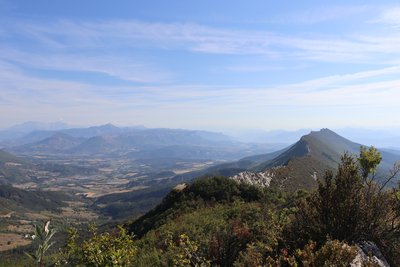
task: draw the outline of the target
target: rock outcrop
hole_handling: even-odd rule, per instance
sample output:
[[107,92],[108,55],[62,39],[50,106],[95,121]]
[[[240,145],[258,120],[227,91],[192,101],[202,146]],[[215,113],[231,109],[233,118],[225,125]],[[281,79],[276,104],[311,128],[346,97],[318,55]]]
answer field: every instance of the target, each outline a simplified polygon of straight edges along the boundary
[[263,172],[259,172],[255,173],[246,171],[245,172],[241,172],[236,175],[229,177],[229,178],[242,183],[245,183],[253,185],[257,185],[263,187],[269,187],[270,183],[274,176],[274,171],[272,170],[267,170]]
[[358,243],[357,242],[356,246],[358,250],[358,253],[351,265],[351,267],[360,267],[365,266],[366,263],[372,263],[374,267],[375,266],[384,267],[390,267],[390,266],[381,252],[374,242],[368,241],[362,241]]

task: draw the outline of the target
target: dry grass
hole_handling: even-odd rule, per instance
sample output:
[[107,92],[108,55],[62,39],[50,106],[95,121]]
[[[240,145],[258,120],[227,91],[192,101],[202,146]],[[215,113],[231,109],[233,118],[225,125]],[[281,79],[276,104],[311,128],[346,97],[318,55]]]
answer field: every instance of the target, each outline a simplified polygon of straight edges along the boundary
[[33,227],[31,222],[28,223],[30,224],[9,225],[7,226],[7,230],[14,233],[27,234],[33,232]]
[[52,217],[47,214],[41,213],[25,213],[24,216],[25,214],[24,218],[25,217],[29,220],[35,221],[40,220],[45,221],[43,220],[48,220]]
[[11,218],[11,216],[15,213],[13,210],[12,212],[8,212],[10,213],[0,215],[0,218]]
[[21,189],[28,189],[37,188],[37,184],[33,182],[27,182],[29,183],[13,184],[14,187]]
[[94,192],[91,191],[81,194],[88,198],[94,198],[112,194],[123,193],[131,192],[133,191],[145,189],[149,187],[150,186],[138,186],[128,189],[117,189],[113,190],[109,189],[109,190],[104,189],[100,191]]
[[57,216],[57,217],[61,219],[63,218],[67,218],[71,220],[75,220],[79,221],[83,220],[87,221],[94,220],[98,218],[98,216],[96,213],[86,210],[88,209],[81,208],[63,207],[62,210],[61,214]]
[[8,233],[0,233],[0,252],[3,251],[9,250],[20,246],[24,246],[30,244],[31,242],[31,240],[27,239],[26,240],[22,234]]

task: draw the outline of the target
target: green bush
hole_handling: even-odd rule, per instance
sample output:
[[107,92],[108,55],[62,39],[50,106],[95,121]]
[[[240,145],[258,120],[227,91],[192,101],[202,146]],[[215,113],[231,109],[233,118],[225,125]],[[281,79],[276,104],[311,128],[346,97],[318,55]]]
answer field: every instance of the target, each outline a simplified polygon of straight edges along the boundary
[[329,267],[348,267],[352,263],[355,258],[357,254],[357,248],[353,246],[349,246],[347,243],[336,240],[328,240],[315,254],[315,259],[312,266]]
[[94,226],[91,226],[91,230],[92,236],[81,243],[78,243],[78,235],[77,230],[73,228],[69,230],[69,236],[66,247],[60,256],[58,263],[58,265],[76,266],[103,266],[116,267],[131,266],[134,264],[133,260],[136,254],[137,249],[134,242],[132,235],[127,234],[127,231],[122,227],[118,227],[117,231],[110,233],[107,232],[99,234]]

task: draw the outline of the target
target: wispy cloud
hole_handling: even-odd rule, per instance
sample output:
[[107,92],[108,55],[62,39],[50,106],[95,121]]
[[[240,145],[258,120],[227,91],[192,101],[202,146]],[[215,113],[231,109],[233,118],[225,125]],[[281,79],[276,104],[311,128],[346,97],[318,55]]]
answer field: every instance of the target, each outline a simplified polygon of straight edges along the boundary
[[[30,76],[6,64],[1,64],[0,80],[4,81],[0,93],[0,99],[19,108],[19,113],[24,111],[33,114],[37,113],[42,114],[44,110],[59,113],[68,111],[71,116],[79,116],[79,112],[85,109],[102,114],[112,114],[118,117],[122,116],[143,113],[148,110],[150,115],[143,116],[141,123],[150,117],[153,121],[157,121],[157,116],[153,111],[160,113],[173,111],[179,113],[195,114],[202,111],[208,113],[217,112],[222,106],[226,113],[232,113],[243,112],[243,114],[258,112],[258,117],[277,109],[281,111],[286,108],[292,109],[330,108],[334,110],[349,109],[355,112],[365,112],[366,116],[376,108],[398,108],[400,79],[393,78],[383,81],[368,81],[369,78],[384,76],[390,74],[400,74],[400,67],[395,67],[338,76],[332,76],[300,83],[283,85],[269,88],[251,87],[233,87],[205,85],[135,86],[95,86],[82,83],[42,79]],[[0,111],[5,112],[10,108],[2,105]]]
[[0,59],[30,67],[44,70],[61,71],[86,72],[95,72],[100,73],[123,80],[135,82],[148,83],[154,83],[167,82],[172,79],[173,74],[166,70],[155,66],[151,63],[143,63],[139,60],[132,58],[128,59],[120,55],[104,55],[99,52],[94,55],[86,54],[82,52],[65,53],[57,52],[42,52],[30,53],[21,51],[7,47],[3,47],[0,51]]
[[[26,73],[12,64],[0,60],[0,77],[2,81],[2,94],[13,93],[17,96],[19,90],[33,95],[39,93],[57,95],[62,92],[66,92],[72,95],[82,95],[84,99],[96,95],[107,98],[112,95],[116,96],[115,101],[122,102],[126,100],[130,102],[130,97],[135,98],[140,95],[139,101],[145,100],[151,102],[155,100],[169,102],[175,99],[181,102],[192,99],[199,99],[199,103],[210,98],[220,98],[234,96],[238,96],[239,101],[243,96],[247,95],[251,98],[258,94],[268,96],[275,96],[282,95],[282,99],[286,98],[289,95],[305,95],[311,99],[314,99],[314,95],[333,94],[341,90],[346,91],[350,94],[352,89],[356,93],[378,90],[380,85],[382,93],[386,89],[390,89],[399,82],[397,78],[400,73],[400,66],[394,66],[385,68],[352,73],[348,74],[328,76],[296,83],[279,85],[274,87],[242,87],[203,85],[184,84],[178,85],[142,86],[105,86],[91,85],[90,83],[65,81],[57,79],[39,78]],[[384,78],[376,81],[372,78]],[[282,104],[285,99],[276,104]],[[305,105],[312,104],[306,101]],[[358,88],[364,88],[360,92]],[[339,101],[340,97],[334,97]],[[155,105],[161,103],[156,101]],[[302,106],[302,101],[298,103]]]
[[365,13],[369,11],[374,10],[373,7],[366,5],[352,5],[348,4],[346,5],[336,5],[312,7],[307,8],[304,10],[293,12],[288,12],[284,14],[280,14],[268,20],[269,22],[274,23],[297,24],[305,24],[309,25],[332,21],[343,19]]
[[314,91],[318,91],[340,87],[342,85],[351,84],[357,81],[362,84],[366,81],[368,83],[370,78],[379,77],[383,77],[389,75],[400,74],[400,66],[394,66],[380,69],[372,70],[357,72],[349,74],[338,75],[334,75],[320,78],[306,81],[290,86],[293,88],[300,88],[309,90]]
[[[270,58],[293,58],[319,61],[352,62],[361,62],[375,59],[380,56],[388,56],[394,53],[399,54],[398,48],[400,44],[400,34],[393,34],[390,39],[381,39],[378,33],[353,34],[349,33],[340,37],[336,35],[305,34],[287,35],[270,31],[241,30],[211,27],[202,25],[187,23],[152,23],[136,21],[117,20],[105,21],[68,21],[64,20],[47,25],[36,23],[21,23],[17,25],[15,31],[33,38],[37,41],[58,50],[64,46],[69,48],[82,49],[88,48],[93,49],[101,47],[126,48],[144,48],[149,46],[161,49],[168,49],[173,50],[177,49],[210,54],[257,54],[264,55]],[[382,17],[386,20],[395,20],[398,11],[392,10]]]
[[400,6],[396,6],[398,7],[392,7],[384,9],[378,16],[378,17],[372,20],[372,22],[376,23],[380,23],[389,25],[393,27],[398,28],[400,27]]

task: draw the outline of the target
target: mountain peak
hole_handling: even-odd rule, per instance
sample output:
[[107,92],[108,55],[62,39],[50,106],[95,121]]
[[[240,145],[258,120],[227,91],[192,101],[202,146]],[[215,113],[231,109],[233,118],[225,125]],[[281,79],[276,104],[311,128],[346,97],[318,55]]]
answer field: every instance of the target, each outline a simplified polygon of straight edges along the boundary
[[338,135],[338,134],[331,130],[327,128],[323,128],[318,131],[311,131],[309,135],[322,135],[320,134],[327,135]]
[[321,130],[317,131],[311,131],[309,134],[302,137],[302,140],[307,140],[308,142],[312,142],[312,140],[317,140],[328,145],[333,146],[337,145],[339,143],[347,143],[345,144],[354,143],[331,130],[327,128],[322,128]]
[[119,129],[118,127],[110,123],[108,123],[106,124],[92,127],[94,128],[109,129]]

